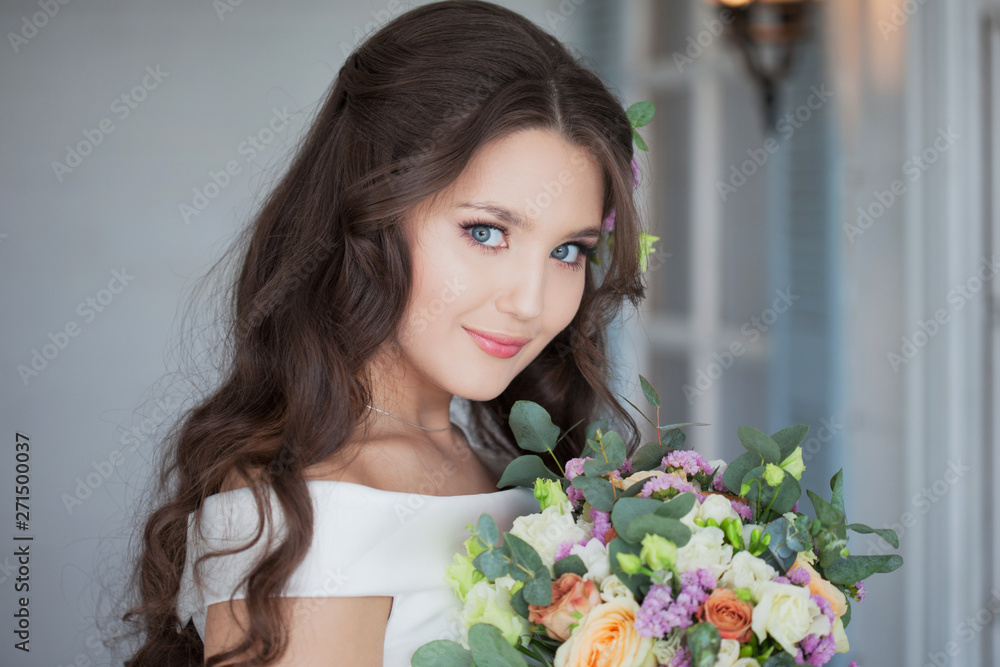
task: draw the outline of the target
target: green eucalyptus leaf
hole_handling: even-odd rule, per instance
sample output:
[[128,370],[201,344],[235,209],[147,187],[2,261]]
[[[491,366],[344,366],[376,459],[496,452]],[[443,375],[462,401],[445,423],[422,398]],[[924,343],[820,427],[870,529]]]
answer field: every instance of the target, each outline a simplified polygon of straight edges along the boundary
[[691,653],[691,667],[714,667],[721,644],[721,637],[717,628],[712,623],[704,622],[690,626],[686,632],[687,645]]
[[582,491],[586,500],[596,509],[601,511],[610,512],[615,502],[614,490],[612,484],[606,479],[599,477],[589,477],[584,475],[580,475],[573,478],[572,485]]
[[846,608],[845,612],[842,616],[841,619],[843,627],[846,629],[850,622],[852,613],[851,598],[846,596]]
[[646,378],[640,374],[639,377],[642,391],[647,401],[650,405],[658,408],[661,407],[661,401],[659,395]]
[[419,647],[414,653],[411,659],[411,666],[416,667],[472,667],[474,663],[472,653],[456,642],[449,640],[435,640]]
[[477,667],[527,667],[527,663],[519,652],[507,642],[498,628],[490,624],[478,623],[470,626],[468,638],[472,657]]
[[572,573],[583,576],[588,572],[587,566],[578,555],[570,555],[555,561],[553,568],[556,579],[566,573]]
[[[801,485],[793,476],[782,470],[782,481],[777,489],[767,484],[763,478],[765,466],[760,466],[748,472],[742,480],[742,485],[749,485],[749,490],[744,497],[752,502],[757,503],[763,508],[770,506],[772,512],[776,514],[783,514],[789,511],[801,497]],[[757,483],[751,483],[752,479]]]
[[541,453],[551,450],[555,445],[559,437],[559,428],[554,425],[548,412],[539,404],[524,400],[517,400],[512,407],[509,418],[509,424],[519,447],[526,450]]
[[667,518],[680,519],[687,515],[695,504],[695,495],[690,492],[685,492],[680,494],[669,500],[662,503],[660,507],[656,509],[655,515]]
[[740,495],[741,488],[744,478],[748,472],[759,466],[761,460],[757,456],[750,452],[746,452],[735,459],[727,468],[722,479],[723,483],[733,494]]
[[489,546],[495,546],[499,541],[499,530],[493,518],[487,512],[480,515],[477,524],[477,530],[480,538]]
[[763,667],[795,667],[797,663],[793,657],[783,650],[779,650],[764,662]]
[[649,123],[653,118],[655,111],[655,106],[651,101],[647,100],[634,103],[630,105],[626,111],[626,115],[632,127],[640,127]]
[[509,563],[504,557],[503,552],[498,549],[489,549],[478,554],[473,561],[473,566],[489,579],[494,580],[509,573]]
[[812,502],[817,517],[824,525],[832,528],[842,523],[845,519],[843,512],[839,510],[829,502],[811,490],[807,490],[807,494]]
[[899,549],[899,541],[897,533],[892,529],[876,529],[860,523],[848,524],[847,529],[851,530],[860,534],[876,534],[889,544],[895,548]]
[[691,422],[687,423],[678,423],[666,425],[658,426],[658,429],[662,431],[668,431],[679,430],[684,427],[691,426],[705,426],[710,425],[705,423],[698,423]]
[[833,584],[851,585],[876,573],[885,573],[893,571],[902,565],[903,561],[899,555],[878,555],[876,556],[854,556],[842,557],[824,569],[823,575]]
[[667,518],[653,514],[643,514],[632,520],[628,525],[625,533],[618,534],[634,544],[639,544],[646,534],[657,534],[673,542],[678,547],[685,546],[690,539],[691,533],[689,528],[676,519]]
[[643,151],[648,151],[648,147],[642,138],[637,131],[633,127],[632,134],[633,140],[638,148]]
[[671,449],[663,446],[655,442],[650,442],[640,446],[632,460],[633,471],[636,472],[659,469],[663,458]]
[[799,446],[807,434],[809,429],[808,425],[801,424],[787,427],[773,434],[771,438],[779,445],[781,461],[791,455],[795,448]]
[[616,469],[622,466],[626,457],[626,449],[623,441],[619,434],[613,430],[604,432],[602,440],[602,444],[604,449],[604,455],[610,463],[614,464]]
[[530,610],[527,603],[524,599],[524,588],[522,585],[511,597],[510,603],[513,609],[521,616],[526,619],[528,619],[530,614]]
[[609,430],[609,421],[605,417],[592,422],[586,427],[586,438],[589,440],[596,440],[596,432],[598,428],[603,432]]
[[504,534],[504,544],[509,550],[514,564],[522,566],[530,571],[534,571],[543,566],[543,561],[536,551],[531,545],[520,538],[508,532]]
[[832,492],[831,505],[844,515],[845,509],[843,495],[843,470],[841,469],[831,478],[831,488]]
[[786,572],[796,560],[798,553],[789,543],[788,536],[790,528],[794,529],[786,518],[782,516],[767,524],[762,532],[770,536],[770,541],[765,551],[760,557],[782,574]]
[[616,465],[612,462],[607,462],[597,459],[584,461],[583,470],[584,474],[590,477],[600,477],[618,469],[621,465]]
[[611,513],[611,521],[616,531],[619,535],[623,535],[627,529],[632,520],[641,515],[655,512],[663,503],[657,500],[649,498],[621,498],[615,503]]
[[523,456],[519,456],[508,464],[496,486],[499,490],[506,486],[525,486],[533,489],[537,478],[557,480],[561,477],[547,468],[541,458],[535,454],[527,454]]
[[547,568],[543,565],[535,570],[532,577],[527,580],[522,588],[524,592],[524,599],[527,603],[539,606],[549,606],[552,602],[552,582]]
[[745,425],[739,427],[737,434],[739,439],[749,452],[753,453],[764,463],[772,463],[777,464],[781,462],[781,451],[779,445],[770,436],[755,428]]

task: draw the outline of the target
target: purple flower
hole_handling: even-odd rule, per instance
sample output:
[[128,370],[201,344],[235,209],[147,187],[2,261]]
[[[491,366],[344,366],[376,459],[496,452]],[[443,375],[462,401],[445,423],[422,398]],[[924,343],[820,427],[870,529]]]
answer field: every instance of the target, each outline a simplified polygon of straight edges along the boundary
[[752,519],[752,512],[748,504],[737,500],[731,500],[731,506],[734,512],[736,512],[742,520],[749,521]]
[[819,667],[826,664],[832,658],[836,651],[836,642],[831,632],[826,635],[820,636],[813,634],[808,635],[800,642],[798,654],[795,659],[798,664],[811,665],[815,667]]
[[668,453],[661,461],[661,468],[666,471],[669,467],[682,469],[689,475],[693,476],[699,473],[704,473],[709,475],[713,472],[713,468],[696,452],[692,450],[676,450]]
[[857,602],[863,602],[866,596],[866,587],[863,580],[856,583]]
[[669,667],[691,667],[691,656],[690,651],[687,646],[682,646],[675,654],[671,662]]
[[627,458],[622,465],[617,471],[621,474],[632,474],[634,471],[632,461]]
[[798,510],[799,505],[799,501],[797,500],[794,504],[791,509],[791,512],[797,512]]
[[580,545],[585,545],[589,541],[590,537],[586,537],[576,541],[569,540],[561,543],[556,549],[554,557],[554,561],[557,561],[570,555],[570,552],[573,546]]
[[692,485],[676,476],[667,474],[650,479],[644,483],[639,496],[646,498],[651,497],[654,493],[667,491],[673,488],[678,493],[691,492],[695,491]]
[[567,461],[565,468],[565,476],[567,480],[571,480],[575,477],[583,474],[583,466],[586,461],[594,459],[591,457],[585,457],[583,458],[574,458]]
[[602,544],[607,545],[605,535],[611,527],[610,513],[598,510],[591,507],[590,511],[590,515],[593,521],[593,525],[591,529],[591,536],[599,539]]
[[581,490],[569,485],[566,490],[567,496],[570,501],[572,506],[574,509],[580,506],[585,500],[584,494]]
[[808,586],[811,580],[811,575],[803,568],[796,568],[791,570],[787,574],[787,578],[792,584],[800,586]]
[[707,598],[717,583],[714,574],[705,568],[694,571],[684,572],[680,574],[681,591],[674,600],[670,585],[653,584],[643,601],[634,624],[640,635],[647,637],[664,637],[673,630],[687,628],[693,624],[695,615],[701,605]]

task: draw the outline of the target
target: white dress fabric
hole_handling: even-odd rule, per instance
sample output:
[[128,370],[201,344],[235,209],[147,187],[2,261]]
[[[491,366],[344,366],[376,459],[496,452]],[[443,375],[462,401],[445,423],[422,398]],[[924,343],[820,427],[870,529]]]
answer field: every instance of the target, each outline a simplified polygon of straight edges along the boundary
[[[501,531],[509,530],[515,517],[539,511],[539,506],[530,489],[521,487],[483,494],[452,496],[437,496],[386,491],[342,481],[308,480],[314,508],[314,538],[304,560],[291,577],[283,596],[303,598],[361,596],[393,596],[393,602],[385,633],[383,665],[390,667],[409,667],[414,650],[431,640],[459,638],[461,602],[445,581],[445,571],[469,534],[465,527],[485,512],[493,517]],[[192,617],[200,635],[204,637],[207,605],[234,598],[245,598],[245,586],[236,591],[236,585],[267,548],[267,530],[253,547],[235,554],[202,561],[202,586],[194,586],[192,566],[196,558],[207,551],[246,545],[257,531],[257,512],[252,493],[246,487],[208,496],[203,507],[202,535],[195,535],[193,512],[189,518],[187,556],[178,599],[178,612],[183,625]],[[271,496],[271,506],[280,539],[286,529],[277,500]]]

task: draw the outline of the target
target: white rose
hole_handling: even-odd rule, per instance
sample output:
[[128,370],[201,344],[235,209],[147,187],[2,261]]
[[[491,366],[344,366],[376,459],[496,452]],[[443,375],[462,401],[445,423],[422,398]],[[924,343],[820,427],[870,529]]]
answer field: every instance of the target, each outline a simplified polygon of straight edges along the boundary
[[738,641],[731,639],[722,639],[714,667],[733,667],[739,658],[740,644]]
[[732,558],[729,569],[724,572],[719,580],[719,586],[732,589],[741,588],[749,589],[755,600],[759,600],[763,593],[763,585],[777,577],[777,571],[763,560],[750,554],[746,551],[739,551]]
[[733,549],[731,545],[724,543],[724,535],[721,529],[714,527],[696,528],[687,544],[678,549],[676,569],[681,572],[703,568],[710,569],[717,578],[729,567],[733,554]]
[[755,659],[751,657],[739,658],[734,664],[733,662],[733,667],[760,667],[760,663]]
[[559,506],[551,506],[541,512],[516,518],[513,523],[510,533],[530,544],[537,552],[546,566],[551,570],[554,563],[556,549],[563,543],[568,541],[577,542],[587,537],[587,533],[575,523],[571,513],[563,512],[563,508]]
[[583,577],[594,580],[598,586],[611,574],[610,563],[606,546],[598,538],[592,538],[584,545],[574,545],[570,551],[570,555],[575,555],[580,557],[587,569],[587,573]]
[[730,501],[722,495],[712,494],[707,496],[701,504],[698,514],[700,519],[705,520],[714,519],[720,526],[725,518],[735,519],[739,519],[738,515],[732,508]]
[[654,641],[652,651],[659,665],[669,665],[675,656],[680,646],[681,640],[681,634],[676,632],[665,639],[658,639]]
[[796,656],[796,644],[810,634],[823,635],[830,633],[832,628],[829,620],[822,612],[816,602],[812,600],[808,589],[790,584],[770,582],[763,585],[763,594],[758,604],[754,607],[751,627],[760,642],[769,634],[789,655]]
[[696,498],[696,500],[689,512],[679,519],[681,523],[688,527],[692,532],[702,529],[695,523],[695,519],[700,518],[700,506]]
[[607,602],[615,598],[625,598],[634,600],[634,596],[631,590],[615,575],[611,574],[603,580],[600,586],[600,596],[603,602]]

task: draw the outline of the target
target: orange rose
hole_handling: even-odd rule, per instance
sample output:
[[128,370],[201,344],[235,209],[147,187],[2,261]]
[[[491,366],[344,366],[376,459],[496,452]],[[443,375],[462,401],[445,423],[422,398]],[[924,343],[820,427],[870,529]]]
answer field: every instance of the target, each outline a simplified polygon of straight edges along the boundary
[[599,591],[593,581],[584,579],[575,573],[565,573],[552,583],[552,604],[542,607],[529,603],[529,622],[542,624],[546,628],[547,636],[565,642],[570,636],[570,625],[577,623],[594,606],[601,603]]
[[808,588],[812,594],[825,598],[829,603],[836,619],[840,618],[846,611],[847,607],[846,596],[830,582],[821,577],[817,571],[803,558],[803,553],[799,552],[796,560],[790,568],[789,572],[797,568],[801,569],[808,573],[810,577]]
[[748,641],[752,633],[751,627],[753,612],[753,604],[740,599],[732,590],[724,588],[717,588],[710,595],[697,612],[699,620],[707,621],[717,628],[722,639],[732,639],[742,642]]
[[554,658],[554,667],[602,667],[610,665],[617,667],[655,667],[657,660],[652,650],[653,639],[639,634],[634,625],[639,609],[638,603],[632,598],[614,598],[606,602],[595,606],[581,621],[568,640],[557,648]]

